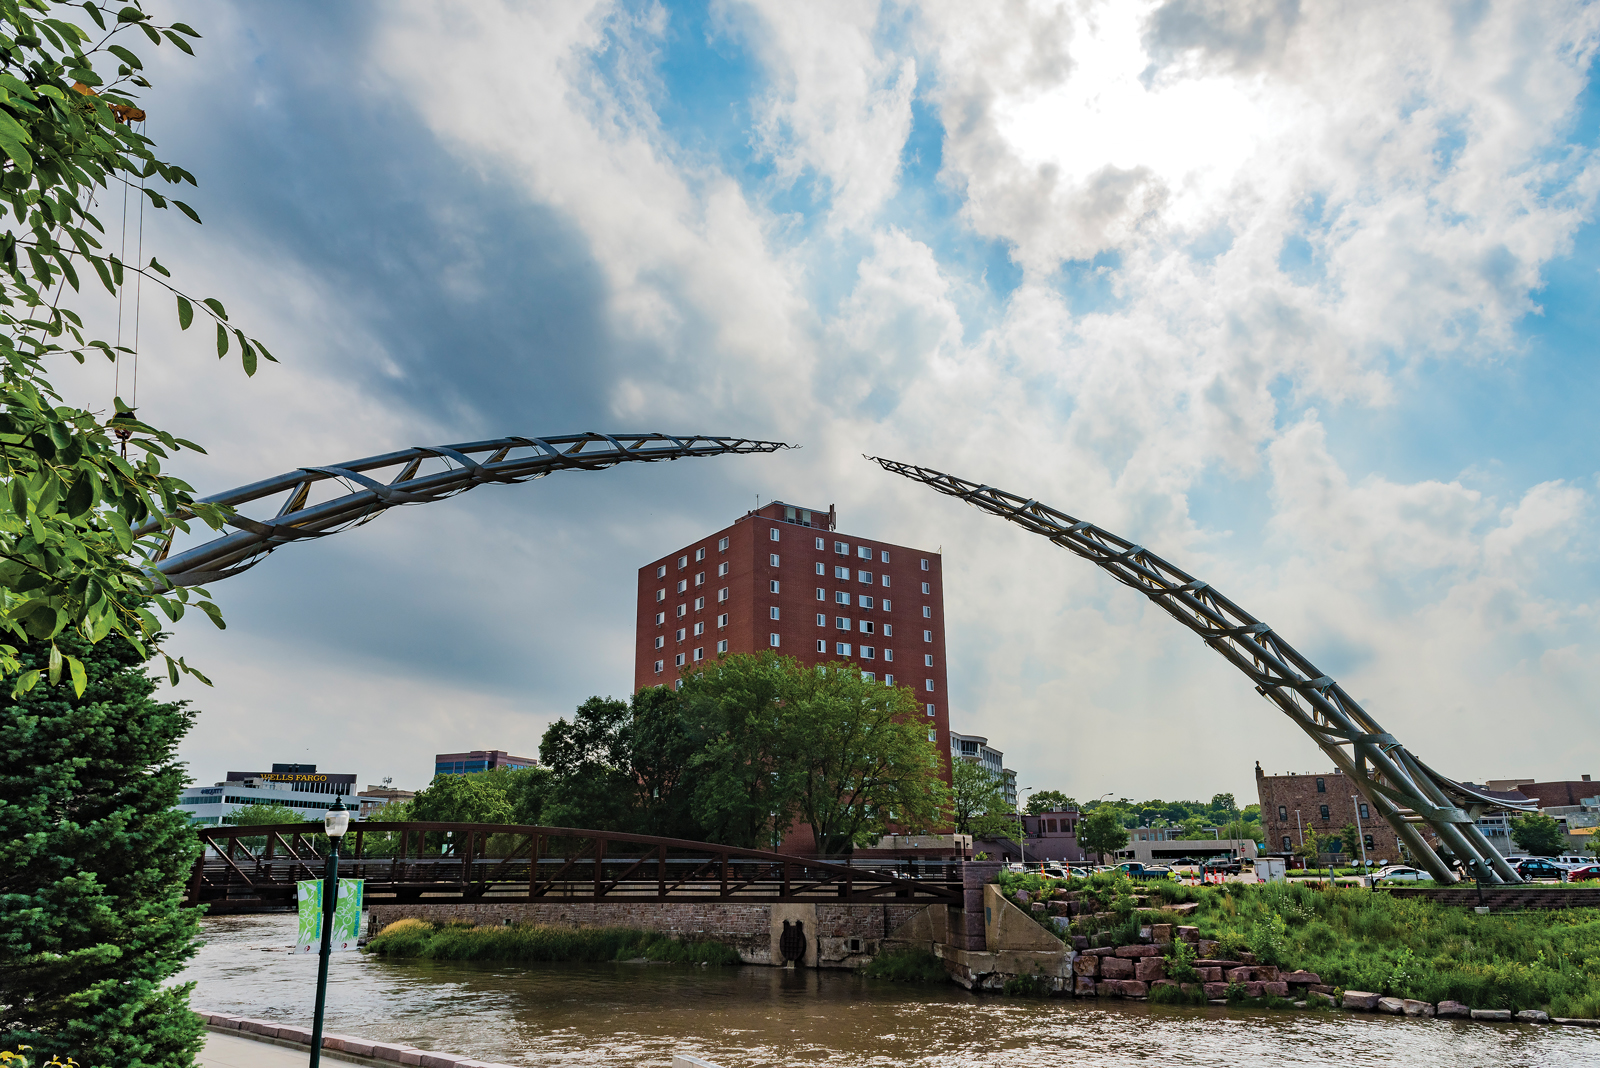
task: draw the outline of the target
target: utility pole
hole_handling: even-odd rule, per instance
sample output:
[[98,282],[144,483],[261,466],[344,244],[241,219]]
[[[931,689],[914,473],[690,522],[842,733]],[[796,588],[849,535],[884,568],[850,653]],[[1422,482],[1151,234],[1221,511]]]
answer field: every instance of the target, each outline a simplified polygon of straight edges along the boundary
[[1361,853],[1363,873],[1366,873],[1368,867],[1361,821],[1359,795],[1352,795],[1352,799],[1356,820],[1357,838]]

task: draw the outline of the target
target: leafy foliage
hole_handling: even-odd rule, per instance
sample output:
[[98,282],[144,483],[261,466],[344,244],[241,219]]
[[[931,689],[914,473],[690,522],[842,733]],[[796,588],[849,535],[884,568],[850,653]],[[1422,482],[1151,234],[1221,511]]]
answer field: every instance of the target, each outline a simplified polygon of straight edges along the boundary
[[1076,800],[1057,790],[1037,790],[1028,797],[1025,807],[1026,815],[1037,815],[1047,812],[1077,809],[1078,805]]
[[883,952],[874,957],[861,973],[868,978],[917,983],[942,983],[950,981],[950,976],[940,958],[926,948],[913,947]]
[[978,763],[965,760],[955,760],[952,764],[952,818],[956,832],[985,840],[1014,837],[1019,833],[1016,821],[1008,818],[1009,806],[1004,798],[1001,780],[989,769]]
[[1100,808],[1086,815],[1079,823],[1078,838],[1082,847],[1086,852],[1103,856],[1108,853],[1114,853],[1127,845],[1130,837],[1114,809]]
[[523,924],[504,926],[476,926],[463,922],[438,925],[408,918],[389,925],[370,940],[366,951],[385,956],[451,960],[481,960],[510,962],[565,961],[597,962],[642,959],[662,962],[736,966],[742,961],[734,948],[716,941],[680,939],[658,932],[620,927],[572,927]]
[[[111,238],[93,210],[100,198],[142,196],[156,210],[172,205],[197,222],[193,209],[148,184],[195,184],[189,171],[156,158],[154,143],[134,127],[144,117],[132,93],[147,86],[140,57],[127,46],[135,35],[191,53],[195,31],[180,23],[157,27],[136,3],[109,16],[93,4],[65,5],[42,0],[0,1],[0,215],[7,227],[0,236],[0,632],[16,642],[50,641],[70,630],[93,643],[115,632],[144,654],[156,649],[160,612],[173,621],[195,606],[221,627],[221,614],[204,591],[154,585],[144,572],[172,535],[194,517],[218,529],[226,519],[227,509],[194,502],[189,485],[161,470],[170,454],[200,446],[144,423],[120,397],[109,417],[63,401],[48,378],[52,362],[98,355],[112,360],[132,350],[86,335],[81,315],[69,306],[89,272],[114,297],[135,279],[172,291],[181,327],[190,327],[197,309],[216,326],[219,358],[235,340],[247,374],[267,350],[231,325],[220,300],[191,298],[172,287],[160,262],[126,264],[110,251]],[[81,660],[54,646],[45,661],[24,670],[12,645],[0,643],[0,675],[20,673],[14,691],[25,692],[46,676],[54,685],[65,672],[79,694],[87,682]],[[171,682],[184,671],[202,678],[180,658],[165,657]],[[60,16],[63,10],[81,11],[94,25],[94,33]],[[132,451],[125,459],[114,437]]]
[[231,824],[239,826],[269,826],[305,822],[309,818],[299,810],[277,802],[269,804],[247,805],[240,809],[237,814],[229,818]]
[[[198,910],[181,908],[182,889],[199,848],[186,816],[174,808],[186,778],[175,749],[195,717],[183,704],[152,701],[155,683],[142,668],[146,657],[130,643],[113,635],[93,646],[74,634],[63,634],[57,646],[80,661],[86,676],[81,697],[64,688],[36,688],[0,709],[0,977],[0,1028],[10,1043],[27,1043],[44,1055],[73,1056],[86,1066],[137,1064],[184,1068],[199,1048],[202,1028],[186,1007],[190,985],[165,986],[192,954]],[[40,640],[18,650],[24,670],[40,669],[52,655],[52,645]]]
[[1556,819],[1540,812],[1510,820],[1510,833],[1514,842],[1528,853],[1535,856],[1557,856],[1561,854],[1565,845],[1565,838]]

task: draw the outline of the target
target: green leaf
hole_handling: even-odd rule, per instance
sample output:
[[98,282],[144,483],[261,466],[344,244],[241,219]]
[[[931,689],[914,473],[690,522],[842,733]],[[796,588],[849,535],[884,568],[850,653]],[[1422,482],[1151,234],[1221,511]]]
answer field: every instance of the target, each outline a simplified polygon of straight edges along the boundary
[[11,694],[14,699],[34,689],[40,678],[40,672],[36,670],[30,670],[20,676]]
[[13,512],[19,517],[25,518],[28,513],[28,498],[25,484],[19,479],[13,478],[10,484],[10,499]]
[[201,38],[201,35],[186,24],[179,22],[173,22],[170,28],[175,31],[197,39]]
[[218,629],[226,629],[226,625],[219,607],[211,601],[204,600],[196,602],[197,606],[211,619]]
[[172,203],[178,207],[181,211],[198,224],[201,223],[201,219],[195,210],[184,202],[173,198]]
[[193,307],[189,300],[181,295],[177,295],[177,300],[179,321],[181,330],[187,330],[192,324],[194,313]]
[[32,168],[32,157],[25,147],[32,139],[28,132],[7,112],[0,110],[0,147],[15,164],[18,171],[24,174],[30,173]]
[[100,29],[104,30],[106,27],[103,16],[98,7],[91,0],[86,0],[83,6],[92,19]]
[[240,331],[235,331],[242,350],[241,358],[243,368],[248,377],[253,377],[257,369],[257,355],[246,339],[244,334]]
[[119,45],[112,44],[107,46],[107,50],[127,64],[133,70],[143,70],[143,65],[137,55],[130,50]]
[[168,40],[182,51],[189,55],[194,56],[193,49],[186,40],[169,30],[162,33]]
[[170,273],[163,265],[159,264],[157,258],[152,257],[148,266],[164,277],[171,277]]
[[81,699],[86,689],[87,683],[87,674],[81,661],[75,657],[70,656],[66,658],[75,695]]
[[179,675],[177,663],[169,656],[165,657],[170,683],[173,687],[179,684]]
[[52,641],[48,665],[49,681],[52,686],[58,684],[63,664],[62,655],[58,647]]
[[202,303],[206,305],[217,317],[224,321],[228,321],[228,315],[224,307],[220,301],[215,298],[203,298]]
[[125,6],[117,13],[117,21],[120,23],[136,23],[141,22],[150,17],[136,7],[130,6]]
[[229,348],[228,330],[219,322],[216,327],[217,335],[217,350],[219,359],[225,357]]
[[80,471],[72,483],[64,500],[64,507],[69,518],[75,519],[89,511],[94,502],[94,480],[88,471]]
[[140,22],[139,27],[152,42],[158,46],[161,42],[161,38],[157,30],[146,22]]
[[52,421],[47,427],[50,438],[59,450],[65,450],[72,439],[70,429],[63,423]]
[[122,552],[126,553],[132,550],[133,540],[131,530],[127,522],[121,514],[114,511],[108,511],[104,514],[108,525]]

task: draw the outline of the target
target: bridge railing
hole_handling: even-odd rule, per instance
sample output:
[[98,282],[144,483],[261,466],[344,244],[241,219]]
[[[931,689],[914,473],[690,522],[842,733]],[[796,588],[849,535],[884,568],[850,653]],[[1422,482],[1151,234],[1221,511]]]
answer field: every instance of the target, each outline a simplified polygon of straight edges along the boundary
[[[562,827],[423,822],[363,822],[352,824],[341,845],[340,876],[364,879],[367,900],[514,900],[569,899],[600,901],[679,900],[852,902],[905,900],[959,904],[962,900],[960,863],[922,862],[914,874],[710,843]],[[294,901],[296,881],[322,877],[328,843],[313,823],[272,826],[202,828],[198,833],[206,848],[193,869],[188,895],[189,902],[284,904]]]

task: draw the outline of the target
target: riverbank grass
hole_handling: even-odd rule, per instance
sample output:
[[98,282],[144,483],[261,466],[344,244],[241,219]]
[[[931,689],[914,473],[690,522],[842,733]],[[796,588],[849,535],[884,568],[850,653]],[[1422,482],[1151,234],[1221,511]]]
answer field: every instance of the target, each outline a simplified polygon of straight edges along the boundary
[[507,926],[477,926],[462,922],[435,924],[415,919],[403,919],[385,927],[365,946],[368,952],[389,957],[461,961],[524,962],[599,962],[644,959],[659,962],[722,966],[742,963],[735,948],[716,941],[679,939],[663,933],[623,927],[565,927],[534,924],[514,924]]
[[870,962],[862,973],[869,978],[903,982],[948,982],[950,977],[941,959],[928,950],[920,948],[910,948],[881,953]]

